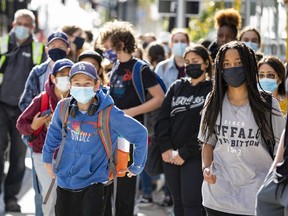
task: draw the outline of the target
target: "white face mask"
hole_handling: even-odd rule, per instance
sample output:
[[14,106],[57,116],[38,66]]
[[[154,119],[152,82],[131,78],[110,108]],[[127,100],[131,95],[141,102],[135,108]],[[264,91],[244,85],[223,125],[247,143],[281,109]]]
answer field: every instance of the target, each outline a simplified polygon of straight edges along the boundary
[[56,81],[55,85],[57,88],[58,89],[62,92],[66,92],[68,91],[70,87],[70,83],[69,78],[68,76],[63,76],[65,77],[56,77]]

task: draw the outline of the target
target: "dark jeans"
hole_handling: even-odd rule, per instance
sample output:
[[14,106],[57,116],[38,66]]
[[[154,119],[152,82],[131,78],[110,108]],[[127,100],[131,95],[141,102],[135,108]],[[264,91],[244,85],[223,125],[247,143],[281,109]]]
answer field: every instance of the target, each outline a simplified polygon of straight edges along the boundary
[[[116,204],[116,216],[133,216],[134,210],[135,201],[136,185],[136,176],[129,178],[127,176],[123,177],[117,178],[117,183]],[[112,216],[112,210],[111,199],[113,196],[113,184],[112,184],[108,186],[110,188],[109,193],[107,200],[106,208],[105,212],[105,216]]]
[[202,197],[201,190],[203,179],[202,171],[201,166],[201,161],[200,156],[199,158],[187,161],[181,166],[172,165],[172,164],[163,162],[163,165],[165,177],[167,184],[172,196],[174,205],[174,210],[175,216],[200,216],[203,214],[204,210],[202,206]]
[[72,191],[57,187],[57,197],[55,209],[56,215],[57,216],[103,216],[106,202],[105,197],[105,192],[103,184],[94,184],[81,190],[77,191]]
[[[246,216],[244,215],[232,214],[218,211],[208,208],[205,207],[205,208],[207,215],[208,216]],[[250,215],[245,215],[248,216]]]
[[1,160],[0,165],[0,186],[3,180],[4,174],[4,161],[5,155],[8,145],[8,138],[10,138],[10,150],[8,153],[9,162],[10,166],[4,183],[4,201],[6,202],[9,200],[17,200],[16,196],[20,191],[25,171],[25,159],[27,146],[23,142],[19,133],[16,127],[16,122],[21,112],[18,106],[10,106],[0,102],[0,156]]
[[[126,176],[117,178],[117,183],[116,204],[116,216],[133,216],[134,214],[135,197],[136,189],[136,176],[129,178],[125,175]],[[109,185],[109,189],[110,187],[105,212],[105,216],[111,216],[112,214],[112,210],[111,199],[113,196],[113,184]],[[128,166],[130,166],[133,162],[133,145],[130,145],[130,161],[128,162]]]

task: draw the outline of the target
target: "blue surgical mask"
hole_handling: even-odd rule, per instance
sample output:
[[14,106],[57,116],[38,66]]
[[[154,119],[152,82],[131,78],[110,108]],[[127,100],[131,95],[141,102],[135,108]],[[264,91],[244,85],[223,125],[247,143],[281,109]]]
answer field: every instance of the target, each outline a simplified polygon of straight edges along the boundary
[[117,60],[117,54],[111,49],[106,51],[103,53],[103,56],[109,60],[110,62],[115,63]]
[[169,46],[167,45],[162,46],[164,47],[165,54],[167,54],[167,57],[169,55],[171,51]]
[[187,46],[187,44],[185,43],[174,43],[172,48],[172,52],[175,56],[179,56],[183,57],[183,55]]
[[248,42],[243,42],[244,44],[253,50],[256,51],[259,49],[259,45],[257,43],[250,41]]
[[72,86],[71,91],[70,89],[70,94],[75,98],[77,102],[83,104],[87,104],[94,96],[95,95],[94,88],[93,86],[89,87],[84,87]]
[[16,26],[15,29],[15,35],[17,39],[22,40],[23,40],[29,37],[30,33],[30,29],[26,27],[22,26]]
[[245,70],[243,66],[237,66],[239,67],[234,67],[223,69],[223,78],[229,86],[231,86],[235,88],[239,87],[244,83],[246,78],[245,75]]
[[63,50],[59,48],[53,48],[55,49],[50,49],[48,52],[49,57],[55,62],[58,60],[65,58],[67,56],[66,51]]
[[[259,80],[259,83],[262,88],[264,91],[272,93],[278,86],[277,84],[277,80],[268,78],[263,78]],[[261,90],[261,87],[260,89],[258,85],[259,90]]]

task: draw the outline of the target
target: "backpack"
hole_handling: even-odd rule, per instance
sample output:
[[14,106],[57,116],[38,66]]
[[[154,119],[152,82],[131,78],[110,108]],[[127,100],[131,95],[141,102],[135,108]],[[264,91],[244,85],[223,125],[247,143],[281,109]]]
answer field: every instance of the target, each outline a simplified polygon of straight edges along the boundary
[[[40,115],[45,111],[48,109],[49,109],[49,96],[46,91],[42,91],[44,92],[41,92],[41,100],[40,111]],[[33,147],[32,141],[33,141],[42,130],[44,125],[42,125],[42,126],[38,128],[38,129],[33,132],[33,134],[28,137],[28,141],[30,146]]]
[[[106,152],[109,161],[108,165],[109,173],[109,184],[117,177],[122,177],[126,174],[119,174],[118,170],[126,169],[128,165],[129,155],[129,149],[130,143],[128,146],[128,150],[126,144],[123,138],[119,137],[116,150],[113,155],[112,146],[112,142],[110,134],[110,115],[113,104],[99,111],[98,116],[97,126],[101,140]],[[64,99],[60,107],[60,114],[62,122],[62,135],[66,140],[67,124],[69,113],[69,108],[71,99],[67,98],[69,99]],[[57,158],[61,158],[61,154]],[[60,154],[60,149],[58,153]],[[56,165],[55,168],[56,170]]]
[[[144,68],[149,67],[146,62],[138,59],[137,60],[133,67],[132,74],[132,81],[137,94],[139,99],[140,99],[141,103],[144,103],[150,99],[151,99],[151,97],[148,93],[148,95],[145,94],[144,84],[143,86],[142,72]],[[154,135],[154,127],[158,119],[158,115],[160,111],[160,108],[159,108],[155,110],[144,114],[144,124],[148,131],[148,135],[150,136]],[[154,72],[158,82],[160,85],[164,93],[166,93],[166,87],[162,79],[159,75]]]
[[[114,105],[113,104],[99,111],[98,116],[98,124],[97,126],[101,140],[104,146],[109,161],[108,165],[109,173],[109,179],[106,185],[110,185],[114,181],[113,190],[112,215],[115,215],[116,198],[117,188],[117,177],[123,177],[127,173],[119,174],[119,170],[125,169],[128,167],[129,153],[130,142],[128,146],[125,143],[123,138],[118,138],[117,148],[113,155],[112,148],[112,142],[110,134],[110,124],[109,126],[110,118],[110,114],[111,110]],[[60,108],[60,114],[62,122],[62,139],[56,160],[55,164],[54,169],[57,170],[60,162],[66,140],[67,129],[67,125],[69,113],[69,109],[70,103],[72,99],[71,98],[67,98],[62,101]],[[44,198],[43,204],[46,204],[51,193],[52,188],[55,183],[55,177],[51,182],[48,190]]]

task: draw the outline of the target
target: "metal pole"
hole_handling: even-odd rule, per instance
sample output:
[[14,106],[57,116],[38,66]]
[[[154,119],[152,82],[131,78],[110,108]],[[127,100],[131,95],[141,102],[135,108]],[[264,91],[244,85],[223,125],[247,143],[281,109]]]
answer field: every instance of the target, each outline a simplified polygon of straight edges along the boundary
[[250,0],[246,0],[246,6],[245,21],[245,26],[251,25],[250,24],[250,15],[251,5],[251,1]]
[[185,16],[186,14],[185,10],[186,0],[178,0],[177,9],[176,17],[178,18],[176,18],[177,22],[177,27],[180,28],[184,28],[185,26]]

